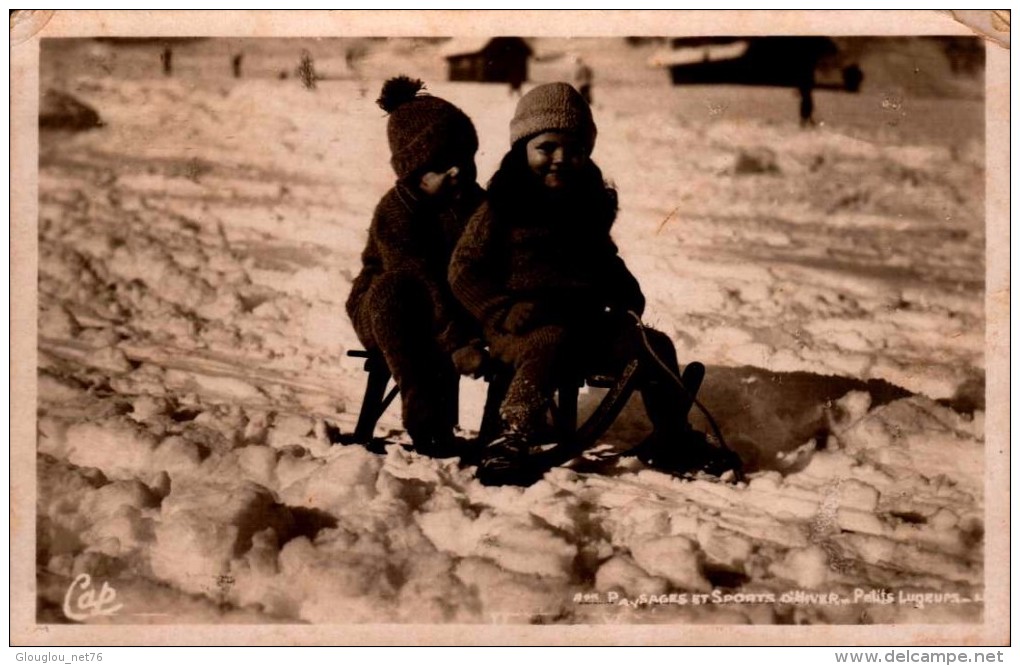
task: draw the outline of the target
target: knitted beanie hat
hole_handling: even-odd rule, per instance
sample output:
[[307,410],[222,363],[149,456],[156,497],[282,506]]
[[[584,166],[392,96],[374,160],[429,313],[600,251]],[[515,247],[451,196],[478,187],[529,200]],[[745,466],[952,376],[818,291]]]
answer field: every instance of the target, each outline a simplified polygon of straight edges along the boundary
[[597,132],[589,105],[573,87],[565,83],[552,83],[539,86],[530,91],[520,99],[514,116],[510,124],[511,146],[520,140],[548,131],[563,131],[572,133],[579,137],[588,155],[593,149]]
[[391,154],[391,164],[398,177],[402,179],[422,168],[441,160],[453,158],[473,157],[478,148],[478,138],[471,120],[456,106],[438,97],[419,93],[425,85],[419,80],[412,80],[404,75],[388,80],[384,85],[377,103],[389,116],[387,131]]

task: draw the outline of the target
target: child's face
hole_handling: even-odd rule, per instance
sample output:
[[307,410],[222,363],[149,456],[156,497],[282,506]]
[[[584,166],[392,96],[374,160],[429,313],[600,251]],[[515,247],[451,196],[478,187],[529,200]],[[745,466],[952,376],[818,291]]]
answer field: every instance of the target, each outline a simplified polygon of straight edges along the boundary
[[475,172],[473,163],[463,163],[465,164],[453,165],[446,169],[429,170],[422,173],[418,185],[418,190],[428,198],[456,198],[469,185],[474,182]]
[[540,179],[544,186],[553,189],[560,189],[569,185],[580,170],[587,157],[580,144],[572,134],[554,131],[537,135],[528,141],[526,145],[527,160],[530,169]]

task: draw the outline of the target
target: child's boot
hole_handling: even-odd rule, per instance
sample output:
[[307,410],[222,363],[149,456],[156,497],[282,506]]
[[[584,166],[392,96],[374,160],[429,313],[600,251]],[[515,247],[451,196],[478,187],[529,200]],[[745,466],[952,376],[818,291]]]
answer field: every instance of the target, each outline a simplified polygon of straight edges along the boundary
[[684,433],[671,435],[655,431],[639,445],[633,452],[642,462],[650,467],[676,475],[692,474],[702,472],[719,477],[731,470],[738,476],[742,473],[742,461],[733,451],[720,445],[711,443],[706,434],[689,427]]
[[535,461],[542,452],[542,445],[551,443],[550,430],[546,422],[548,404],[528,382],[514,382],[511,387],[501,409],[501,415],[505,426],[502,434],[487,445],[482,452],[478,468],[478,479],[485,485],[529,485],[539,478],[544,470],[536,469]]

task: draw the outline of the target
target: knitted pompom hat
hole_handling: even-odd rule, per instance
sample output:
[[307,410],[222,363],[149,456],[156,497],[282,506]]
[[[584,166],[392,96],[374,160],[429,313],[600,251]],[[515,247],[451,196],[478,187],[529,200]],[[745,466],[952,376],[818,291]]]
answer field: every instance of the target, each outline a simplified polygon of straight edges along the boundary
[[564,83],[552,83],[539,86],[530,91],[520,99],[514,116],[510,123],[511,145],[515,144],[520,140],[545,132],[554,131],[570,132],[579,137],[588,155],[594,147],[597,131],[590,108],[581,95],[571,85]]
[[438,97],[419,93],[425,86],[420,80],[400,76],[387,80],[376,103],[389,114],[387,132],[391,155],[391,164],[399,179],[403,179],[418,170],[439,161],[454,158],[472,158],[478,148],[478,138],[471,120],[456,106]]

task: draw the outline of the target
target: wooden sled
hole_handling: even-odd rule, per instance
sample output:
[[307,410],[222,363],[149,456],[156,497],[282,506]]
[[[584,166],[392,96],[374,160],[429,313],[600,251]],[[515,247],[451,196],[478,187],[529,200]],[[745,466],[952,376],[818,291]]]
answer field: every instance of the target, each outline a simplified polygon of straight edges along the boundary
[[[553,451],[541,458],[541,466],[549,468],[565,463],[591,449],[613,424],[636,388],[640,361],[633,360],[617,375],[602,374],[565,378],[558,388],[551,415],[557,441]],[[391,374],[380,353],[361,350],[347,351],[348,356],[365,359],[364,367],[368,375],[360,413],[353,433],[342,433],[334,429],[330,434],[331,441],[338,444],[359,444],[371,447],[377,443],[374,434],[378,421],[400,391],[396,385],[390,386]],[[502,433],[499,410],[507,391],[512,374],[508,368],[494,366],[485,376],[488,386],[486,402],[477,440],[479,449]],[[579,390],[585,386],[608,389],[596,409],[579,424],[577,407]],[[700,386],[704,373],[704,365],[696,362],[687,365],[682,378],[692,398]],[[685,414],[691,409],[691,401],[676,407]]]

